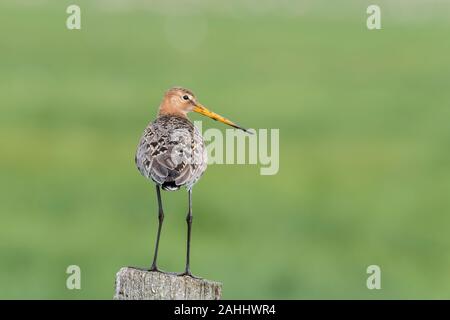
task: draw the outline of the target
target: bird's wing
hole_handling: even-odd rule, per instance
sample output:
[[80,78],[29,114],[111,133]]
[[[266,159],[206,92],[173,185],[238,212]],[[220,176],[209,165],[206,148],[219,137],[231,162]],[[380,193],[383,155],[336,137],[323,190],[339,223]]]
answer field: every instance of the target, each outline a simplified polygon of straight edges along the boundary
[[184,120],[173,118],[162,118],[148,125],[141,139],[136,156],[136,164],[142,174],[160,184],[167,182],[174,182],[178,186],[186,184],[192,177],[192,170],[197,167],[193,160],[193,151],[192,147],[193,135],[193,125],[186,122],[177,123]]
[[193,164],[191,168],[192,173],[191,174],[190,180],[187,184],[192,186],[194,184],[198,181],[205,171],[207,166],[207,152],[201,132],[196,128],[194,128],[192,139],[192,158]]
[[141,174],[148,178],[152,178],[156,183],[163,183],[168,174],[168,171],[165,165],[163,165],[165,161],[161,158],[167,149],[164,144],[164,136],[165,132],[158,122],[153,122],[147,126],[142,136],[136,152],[136,164]]

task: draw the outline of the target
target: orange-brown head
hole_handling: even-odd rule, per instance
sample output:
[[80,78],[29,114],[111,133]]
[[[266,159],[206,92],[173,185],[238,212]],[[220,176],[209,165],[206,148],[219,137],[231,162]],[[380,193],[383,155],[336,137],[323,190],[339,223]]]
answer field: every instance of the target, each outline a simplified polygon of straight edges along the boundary
[[176,115],[184,117],[187,117],[187,113],[193,111],[201,114],[231,126],[235,128],[240,129],[246,132],[251,133],[246,129],[223,117],[209,110],[197,101],[195,96],[190,90],[183,88],[179,87],[175,87],[170,89],[166,92],[159,108],[159,115]]

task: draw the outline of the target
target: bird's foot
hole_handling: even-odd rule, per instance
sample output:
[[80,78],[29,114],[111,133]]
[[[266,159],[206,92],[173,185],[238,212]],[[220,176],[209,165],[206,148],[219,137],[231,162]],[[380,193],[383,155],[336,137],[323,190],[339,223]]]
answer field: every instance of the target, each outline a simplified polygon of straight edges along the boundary
[[151,268],[147,271],[154,272],[159,272],[163,273],[165,272],[161,270],[154,264],[152,264]]
[[194,276],[188,268],[187,270],[184,271],[186,272],[176,274],[179,276],[188,276],[195,279],[203,279],[200,277]]

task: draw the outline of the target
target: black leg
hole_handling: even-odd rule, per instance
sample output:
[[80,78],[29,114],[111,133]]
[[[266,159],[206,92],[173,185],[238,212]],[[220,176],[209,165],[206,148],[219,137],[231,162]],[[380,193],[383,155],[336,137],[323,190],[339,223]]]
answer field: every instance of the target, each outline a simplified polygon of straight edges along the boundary
[[159,243],[161,230],[164,218],[164,214],[163,211],[161,197],[160,188],[157,184],[156,189],[157,196],[158,202],[158,220],[159,220],[157,236],[153,262],[150,270],[153,271],[159,271],[156,264],[158,252]]
[[190,252],[191,232],[192,222],[193,218],[192,213],[192,190],[190,189],[188,190],[189,206],[188,213],[186,217],[187,227],[188,227],[187,234],[187,248],[186,263],[185,272],[180,275],[185,275],[192,276],[192,274],[190,268]]

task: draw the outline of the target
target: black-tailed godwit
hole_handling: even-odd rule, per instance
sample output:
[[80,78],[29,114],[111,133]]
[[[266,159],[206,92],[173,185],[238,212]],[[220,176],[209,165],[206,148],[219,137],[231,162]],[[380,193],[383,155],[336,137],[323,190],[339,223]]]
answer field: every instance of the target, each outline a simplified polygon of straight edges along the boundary
[[157,257],[160,237],[164,216],[160,189],[171,191],[177,190],[185,186],[188,192],[189,209],[186,219],[188,228],[187,235],[187,251],[185,272],[180,275],[187,275],[192,276],[190,268],[190,251],[192,216],[192,188],[206,170],[207,164],[207,155],[203,137],[199,131],[188,118],[187,114],[193,111],[247,132],[248,131],[227,119],[207,109],[197,101],[195,96],[190,90],[176,87],[167,91],[159,107],[159,112],[157,118],[147,126],[142,136],[137,149],[135,160],[137,167],[142,175],[155,183],[159,212],[158,217],[159,221],[154,256],[150,271],[159,271],[157,267]]

